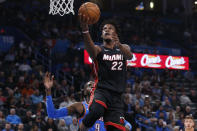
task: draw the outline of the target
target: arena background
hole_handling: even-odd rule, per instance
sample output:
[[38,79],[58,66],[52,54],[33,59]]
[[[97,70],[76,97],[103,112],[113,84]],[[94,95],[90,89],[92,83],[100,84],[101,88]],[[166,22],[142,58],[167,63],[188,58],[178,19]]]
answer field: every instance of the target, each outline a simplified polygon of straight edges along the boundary
[[[55,75],[55,81],[53,89],[53,98],[56,108],[67,106],[74,102],[83,100],[82,90],[85,82],[92,79],[91,72],[90,63],[86,64],[83,60],[88,58],[84,56],[84,46],[77,16],[77,11],[80,5],[87,1],[75,0],[74,5],[75,15],[69,14],[62,17],[58,15],[49,15],[49,0],[1,0],[0,3],[0,130],[11,128],[15,130],[21,129],[27,131],[47,131],[52,129],[54,131],[61,131],[65,130],[74,131],[78,128],[76,116],[65,117],[63,121],[48,119],[45,107],[45,93],[42,79],[44,72],[49,71]],[[197,67],[197,19],[196,15],[197,7],[197,0],[91,0],[99,5],[101,12],[101,17],[98,23],[90,26],[90,30],[92,37],[96,44],[101,44],[101,34],[99,28],[102,21],[108,18],[114,18],[120,25],[122,30],[121,35],[121,42],[129,45],[134,53],[148,54],[149,58],[153,58],[159,55],[172,56],[175,60],[182,58],[177,56],[185,56],[189,58],[182,66],[188,65],[188,70],[168,69],[167,68],[159,69],[147,67],[129,67],[127,75],[127,87],[124,95],[125,117],[132,125],[134,130],[157,130],[167,128],[172,131],[182,129],[183,125],[184,116],[191,115],[197,120],[197,79],[196,75]]]

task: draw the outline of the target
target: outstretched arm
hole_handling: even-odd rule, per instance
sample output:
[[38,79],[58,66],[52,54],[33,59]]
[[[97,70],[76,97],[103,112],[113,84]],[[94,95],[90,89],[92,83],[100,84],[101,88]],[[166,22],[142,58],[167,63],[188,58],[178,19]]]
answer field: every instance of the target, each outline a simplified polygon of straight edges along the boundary
[[100,51],[101,51],[100,47],[96,46],[93,41],[90,35],[89,30],[88,24],[86,24],[90,19],[87,17],[81,14],[78,14],[79,16],[80,23],[81,27],[84,40],[85,46],[85,48],[89,54],[92,59],[95,59],[97,55],[99,52]]
[[53,104],[51,95],[49,95],[48,97],[47,95],[46,102],[47,113],[49,118],[59,118],[64,117],[68,115],[68,111],[66,107],[58,109],[55,109],[54,104]]
[[73,104],[68,107],[64,107],[59,109],[55,109],[52,99],[51,93],[51,89],[53,84],[53,81],[54,77],[53,76],[51,77],[50,73],[47,72],[45,75],[44,79],[44,83],[46,90],[46,105],[48,116],[48,117],[53,118],[59,118],[64,117],[68,115],[77,114],[81,114],[83,111],[83,107],[82,103],[78,102]]

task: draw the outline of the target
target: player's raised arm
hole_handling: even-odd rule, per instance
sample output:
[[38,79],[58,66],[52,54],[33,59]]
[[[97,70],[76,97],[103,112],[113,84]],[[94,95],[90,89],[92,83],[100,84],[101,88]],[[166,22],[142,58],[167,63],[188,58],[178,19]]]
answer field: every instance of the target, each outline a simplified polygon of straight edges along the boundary
[[79,13],[78,16],[79,14],[79,18],[81,27],[84,40],[85,46],[85,48],[89,54],[92,59],[96,58],[97,54],[100,52],[98,51],[101,51],[100,47],[96,46],[93,41],[90,35],[89,30],[88,24],[85,24],[89,22],[87,21],[90,21],[90,18],[86,16]]
[[46,91],[46,106],[49,119],[50,118],[59,118],[64,117],[68,115],[79,114],[79,116],[82,112],[83,114],[83,107],[82,103],[78,102],[73,104],[68,107],[58,108],[60,109],[55,109],[52,99],[51,93],[51,89],[53,85],[54,76],[51,77],[50,73],[47,72],[44,77],[44,83]]

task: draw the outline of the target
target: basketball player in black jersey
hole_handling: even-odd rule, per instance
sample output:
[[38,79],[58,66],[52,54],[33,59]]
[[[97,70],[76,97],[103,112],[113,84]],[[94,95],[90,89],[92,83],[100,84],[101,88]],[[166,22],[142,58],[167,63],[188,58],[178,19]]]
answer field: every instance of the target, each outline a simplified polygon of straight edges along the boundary
[[103,45],[99,46],[95,45],[89,33],[88,25],[86,24],[90,19],[83,16],[79,14],[80,21],[85,44],[85,48],[93,60],[94,70],[96,73],[97,78],[95,82],[96,82],[96,88],[93,94],[89,108],[89,114],[85,117],[83,121],[80,125],[80,131],[84,130],[89,127],[90,127],[94,124],[96,120],[103,116],[106,128],[109,131],[124,131],[125,127],[123,126],[124,120],[122,106],[121,96],[126,86],[126,60],[132,58],[132,54],[129,46],[125,44],[121,44],[118,37],[119,29],[116,23],[112,20],[105,21],[101,26],[102,30]]

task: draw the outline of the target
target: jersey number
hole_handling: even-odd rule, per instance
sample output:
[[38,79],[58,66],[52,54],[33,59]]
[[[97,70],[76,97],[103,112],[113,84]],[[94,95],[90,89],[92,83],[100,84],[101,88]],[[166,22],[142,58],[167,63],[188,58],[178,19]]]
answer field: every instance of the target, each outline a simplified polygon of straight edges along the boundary
[[100,124],[96,124],[95,127],[95,131],[100,131]]
[[123,62],[120,62],[114,61],[112,64],[111,70],[122,70],[122,68]]

